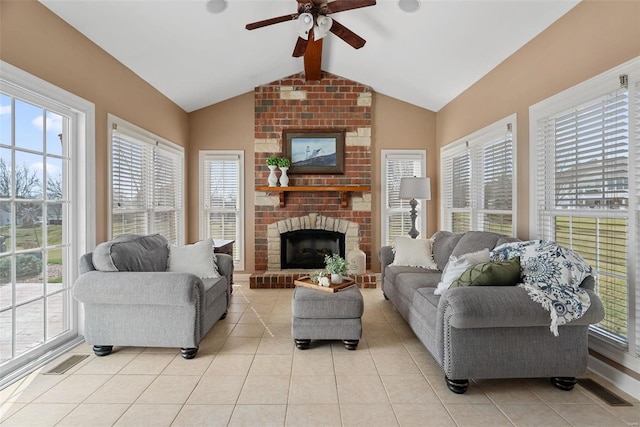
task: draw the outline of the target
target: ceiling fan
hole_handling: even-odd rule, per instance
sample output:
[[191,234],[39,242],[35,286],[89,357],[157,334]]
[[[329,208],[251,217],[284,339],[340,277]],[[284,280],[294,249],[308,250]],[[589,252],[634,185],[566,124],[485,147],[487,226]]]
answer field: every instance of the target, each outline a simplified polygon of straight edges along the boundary
[[356,49],[361,48],[367,41],[327,15],[335,13],[375,5],[377,0],[337,0],[329,2],[325,0],[296,0],[298,4],[298,12],[251,23],[245,26],[248,31],[283,22],[296,20],[298,27],[298,38],[293,51],[293,57],[304,56],[305,76],[307,80],[321,80],[322,38],[331,32]]

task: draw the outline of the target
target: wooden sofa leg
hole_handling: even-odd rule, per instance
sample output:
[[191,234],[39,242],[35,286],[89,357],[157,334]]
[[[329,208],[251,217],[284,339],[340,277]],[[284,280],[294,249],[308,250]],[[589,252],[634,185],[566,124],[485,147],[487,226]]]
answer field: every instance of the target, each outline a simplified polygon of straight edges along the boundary
[[457,380],[452,380],[445,376],[445,378],[447,385],[450,390],[451,391],[457,394],[462,394],[466,392],[469,385],[469,381],[467,379]]
[[100,357],[108,355],[112,352],[113,346],[94,345],[93,348],[95,355]]
[[196,355],[198,350],[198,346],[194,348],[181,348],[181,354],[184,359],[193,359]]
[[225,311],[221,316],[219,319],[220,320],[222,320],[226,318],[227,316],[227,311]]
[[551,377],[550,379],[552,384],[557,388],[561,390],[568,391],[572,390],[577,382],[577,379],[574,377]]

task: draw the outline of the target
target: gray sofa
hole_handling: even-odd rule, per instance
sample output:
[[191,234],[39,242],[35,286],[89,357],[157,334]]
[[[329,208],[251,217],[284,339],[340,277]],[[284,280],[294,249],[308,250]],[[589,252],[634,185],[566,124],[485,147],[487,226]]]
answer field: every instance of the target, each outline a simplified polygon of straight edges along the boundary
[[83,255],[80,261],[80,275],[73,287],[73,296],[85,306],[84,335],[87,342],[93,345],[94,352],[99,356],[108,355],[115,346],[180,347],[184,358],[189,359],[195,357],[201,340],[216,322],[225,317],[230,301],[233,261],[231,255],[210,253],[215,257],[219,278],[201,278],[192,273],[167,271],[169,250],[166,239],[159,235],[122,235],[110,242],[99,245],[94,252]]
[[406,320],[418,338],[444,370],[446,382],[450,390],[456,393],[465,393],[469,384],[469,379],[549,377],[555,386],[564,390],[571,390],[576,382],[576,377],[586,372],[588,356],[588,327],[604,318],[603,303],[593,291],[594,283],[593,276],[588,276],[580,286],[586,288],[592,304],[582,317],[559,327],[559,337],[550,332],[550,314],[539,303],[532,301],[526,290],[517,286],[475,286],[450,288],[438,296],[434,292],[450,256],[474,252],[486,248],[490,250],[499,245],[517,240],[506,236],[487,232],[469,232],[461,234],[440,231],[433,235],[433,257],[438,269],[430,270],[424,268],[392,265],[394,254],[391,246],[382,247],[379,251],[382,275],[382,292]]

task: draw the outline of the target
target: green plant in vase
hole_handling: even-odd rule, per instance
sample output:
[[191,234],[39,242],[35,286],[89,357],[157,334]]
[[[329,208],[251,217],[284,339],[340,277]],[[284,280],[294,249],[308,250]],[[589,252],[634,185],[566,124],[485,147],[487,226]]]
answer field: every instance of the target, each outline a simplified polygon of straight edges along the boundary
[[291,166],[291,162],[289,158],[287,157],[281,157],[277,159],[277,166],[280,168],[288,168]]
[[291,163],[290,159],[286,157],[281,157],[277,159],[277,164],[280,170],[281,170],[281,174],[279,179],[280,181],[280,185],[283,187],[287,187],[289,182],[289,177],[288,179],[287,171],[290,167]]
[[348,270],[348,264],[346,260],[338,254],[331,255],[326,255],[324,260],[325,264],[325,269],[327,273],[331,274],[331,282],[335,284],[342,283],[342,276],[346,274]]
[[267,166],[278,166],[278,158],[275,156],[269,156],[266,161]]
[[270,171],[270,173],[268,177],[268,183],[269,187],[273,187],[277,186],[278,179],[276,174],[275,171],[278,166],[278,158],[275,156],[269,156],[266,161],[266,163]]

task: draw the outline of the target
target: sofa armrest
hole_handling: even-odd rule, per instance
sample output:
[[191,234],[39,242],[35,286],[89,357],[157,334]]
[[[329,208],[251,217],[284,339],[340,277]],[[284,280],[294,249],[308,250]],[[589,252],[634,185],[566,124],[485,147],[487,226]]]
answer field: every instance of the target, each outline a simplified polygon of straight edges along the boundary
[[234,263],[233,258],[231,255],[220,253],[215,253],[217,266],[218,267],[218,271],[220,275],[226,277],[227,283],[231,283],[231,279],[234,269]]
[[394,254],[392,246],[382,246],[378,252],[378,256],[381,263],[381,282],[384,283],[384,280],[386,267],[392,263],[394,259]]
[[80,276],[73,285],[73,296],[82,303],[95,304],[137,304],[182,306],[195,304],[197,300],[203,301],[204,289],[202,280],[193,274],[185,273],[161,272],[112,272],[90,271]]
[[[510,287],[498,286],[479,286],[471,287],[452,288],[443,293],[438,304],[438,319],[449,326],[461,329],[472,328],[513,327],[550,326],[550,314],[539,303],[532,301],[525,289],[517,286]],[[592,303],[584,316],[569,323],[568,325],[587,325],[597,323],[604,318],[604,310],[601,300],[593,291],[587,290]]]

